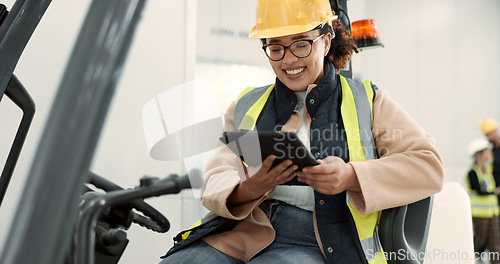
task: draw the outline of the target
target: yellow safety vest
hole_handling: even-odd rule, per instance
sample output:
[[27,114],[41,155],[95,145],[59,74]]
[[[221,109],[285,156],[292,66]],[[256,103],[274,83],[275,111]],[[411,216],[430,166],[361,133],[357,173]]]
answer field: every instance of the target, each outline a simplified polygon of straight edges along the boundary
[[468,185],[468,191],[470,199],[471,205],[471,211],[472,217],[477,218],[491,218],[500,215],[500,209],[498,203],[498,196],[494,192],[496,186],[494,178],[492,174],[488,170],[484,174],[475,163],[472,167],[472,170],[476,173],[480,186],[484,185],[485,187],[483,191],[493,193],[489,195],[479,195],[476,191],[471,189],[470,185],[470,181],[467,181]]
[[[371,131],[372,123],[372,104],[374,96],[370,80],[366,80],[362,82],[351,79],[347,79],[339,75],[341,83],[342,91],[341,113],[346,134],[350,161],[363,161],[376,158],[374,138]],[[366,215],[362,215],[357,212],[351,202],[349,196],[346,197],[347,204],[356,226],[359,240],[369,264],[386,264],[383,251],[378,234],[378,225],[381,213],[380,211]],[[275,86],[274,84],[270,86],[257,88],[251,87],[246,89],[239,95],[234,116],[234,125],[240,130],[254,130],[256,122],[268,99]],[[244,96],[245,98],[242,103],[240,101]]]

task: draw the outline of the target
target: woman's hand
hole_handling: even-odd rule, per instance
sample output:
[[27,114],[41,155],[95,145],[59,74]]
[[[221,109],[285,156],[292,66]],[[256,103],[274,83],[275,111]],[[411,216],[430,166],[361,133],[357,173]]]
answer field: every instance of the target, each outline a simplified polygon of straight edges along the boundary
[[295,177],[298,166],[297,165],[293,165],[291,160],[284,161],[272,168],[271,167],[276,157],[273,155],[269,155],[262,163],[259,167],[245,167],[239,158],[235,156],[236,167],[238,168],[238,172],[242,181],[234,190],[227,200],[228,206],[232,206],[252,201],[260,197],[270,190],[274,189],[277,185],[285,183]]
[[298,179],[299,181],[307,184],[317,191],[324,194],[331,195],[340,193],[346,190],[351,191],[359,192],[361,191],[359,183],[354,170],[350,164],[346,163],[340,158],[332,156],[330,156],[322,160],[318,160],[319,165],[304,168],[302,172],[298,172]]

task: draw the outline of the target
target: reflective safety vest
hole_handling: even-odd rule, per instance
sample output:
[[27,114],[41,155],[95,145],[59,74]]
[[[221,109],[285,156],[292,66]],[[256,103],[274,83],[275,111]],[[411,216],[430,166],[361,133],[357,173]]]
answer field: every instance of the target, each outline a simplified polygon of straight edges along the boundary
[[[351,79],[347,79],[339,75],[340,77],[342,92],[341,113],[346,134],[350,161],[363,161],[377,158],[375,145],[371,129],[372,125],[373,117],[372,113],[374,93],[372,89],[371,83],[368,79],[363,82]],[[357,212],[350,200],[348,195],[346,199],[347,204],[356,226],[358,237],[366,258],[369,264],[386,264],[382,247],[378,234],[378,225],[381,212],[377,212],[366,215],[362,215]],[[240,130],[255,130],[256,122],[266,103],[275,85],[273,85],[255,88],[251,87],[247,88],[239,95],[234,115],[234,127]]]
[[483,173],[475,163],[472,167],[472,170],[476,173],[478,180],[479,184],[481,187],[482,191],[492,193],[488,195],[479,195],[476,191],[471,189],[469,180],[468,183],[468,191],[470,199],[471,205],[471,211],[472,217],[477,218],[491,218],[500,215],[500,211],[498,203],[498,196],[494,193],[496,186],[494,178],[492,174],[487,169],[487,173]]

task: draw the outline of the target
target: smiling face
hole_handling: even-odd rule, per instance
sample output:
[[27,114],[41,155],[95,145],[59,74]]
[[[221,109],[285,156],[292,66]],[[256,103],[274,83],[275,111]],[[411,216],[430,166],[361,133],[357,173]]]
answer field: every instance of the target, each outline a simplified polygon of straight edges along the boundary
[[[296,57],[289,49],[285,49],[285,53],[283,59],[276,61],[269,60],[274,72],[281,82],[294,91],[304,91],[309,85],[314,83],[316,84],[321,80],[324,75],[324,59],[330,46],[330,41],[331,35],[328,33],[316,41],[312,45],[312,50],[309,56],[302,58]],[[320,36],[319,30],[314,30],[303,33],[280,37],[272,38],[268,38],[266,41],[267,44],[281,44],[279,45],[287,46],[298,40],[314,40]]]

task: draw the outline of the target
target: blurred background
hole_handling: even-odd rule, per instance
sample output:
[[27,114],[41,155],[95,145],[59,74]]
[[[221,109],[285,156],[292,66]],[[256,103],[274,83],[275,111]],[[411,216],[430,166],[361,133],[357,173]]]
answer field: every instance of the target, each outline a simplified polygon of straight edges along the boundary
[[[500,33],[500,0],[421,0],[417,1],[377,0],[348,0],[349,21],[371,18],[376,20],[378,32],[385,47],[364,50],[352,57],[353,78],[372,80],[380,89],[388,90],[391,94],[425,130],[435,137],[437,146],[445,161],[446,181],[463,184],[471,162],[466,152],[467,143],[474,138],[482,136],[479,126],[483,118],[490,117],[500,119],[500,85],[496,82],[500,71]],[[163,161],[152,158],[145,137],[142,114],[143,108],[151,99],[172,88],[202,78],[208,80],[215,100],[214,104],[221,115],[242,89],[248,86],[259,86],[274,82],[274,75],[260,47],[260,41],[246,38],[254,22],[255,0],[148,0],[100,138],[91,170],[125,188],[137,186],[142,175],[166,176],[171,173],[185,173],[184,161]],[[0,211],[0,249],[9,229],[15,226],[15,208],[23,189],[30,164],[37,158],[34,154],[64,69],[91,0],[53,0],[29,42],[14,72],[32,96],[37,106],[37,112]],[[184,191],[179,194],[154,198],[147,200],[170,220],[172,227],[167,234],[157,234],[134,225],[129,233],[130,243],[120,263],[158,263],[160,258],[173,244],[172,237],[199,219],[205,212],[192,191]],[[0,106],[0,162],[4,163],[23,112],[8,100],[3,100]],[[14,0],[2,0],[9,10],[13,6]],[[204,109],[204,104],[194,104],[200,109]]]

